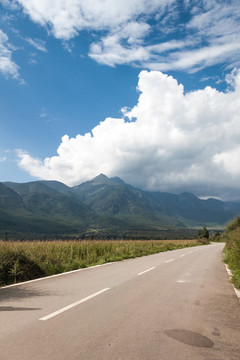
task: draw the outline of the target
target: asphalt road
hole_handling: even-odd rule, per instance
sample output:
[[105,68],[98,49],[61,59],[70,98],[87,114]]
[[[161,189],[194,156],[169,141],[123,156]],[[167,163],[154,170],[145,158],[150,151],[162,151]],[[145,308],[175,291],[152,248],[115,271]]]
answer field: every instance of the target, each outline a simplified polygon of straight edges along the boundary
[[240,360],[240,306],[221,259],[223,244],[215,244],[207,246],[177,250],[100,266],[10,287],[0,288],[0,360],[131,360]]

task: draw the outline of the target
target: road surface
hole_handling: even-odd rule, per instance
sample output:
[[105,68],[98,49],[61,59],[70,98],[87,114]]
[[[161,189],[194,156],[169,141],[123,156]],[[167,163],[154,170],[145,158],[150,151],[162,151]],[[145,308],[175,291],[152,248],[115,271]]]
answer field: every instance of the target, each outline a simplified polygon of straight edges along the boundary
[[240,305],[228,277],[221,259],[223,244],[212,245],[176,250],[86,269],[58,276],[0,289],[0,360],[158,360],[240,360]]

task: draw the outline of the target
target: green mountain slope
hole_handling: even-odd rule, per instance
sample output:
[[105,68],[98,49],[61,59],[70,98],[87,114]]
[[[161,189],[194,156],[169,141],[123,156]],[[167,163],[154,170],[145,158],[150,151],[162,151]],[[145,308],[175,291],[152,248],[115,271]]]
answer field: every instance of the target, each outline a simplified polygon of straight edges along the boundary
[[176,218],[183,222],[187,226],[205,226],[224,225],[229,221],[240,211],[240,207],[228,206],[222,201],[214,199],[201,200],[194,195],[190,193],[183,193],[179,195],[172,194],[168,193],[154,192],[144,192],[145,195],[155,203],[157,207],[163,211],[168,215]]
[[21,184],[12,184],[11,187],[22,199],[25,205],[32,213],[40,215],[47,215],[56,217],[65,218],[77,219],[83,222],[86,220],[91,219],[91,217],[95,215],[93,210],[80,201],[76,196],[70,192],[65,195],[62,193],[49,186],[45,183],[36,181],[37,182],[33,182]]
[[68,233],[69,231],[73,231],[73,228],[59,219],[38,215],[35,214],[28,205],[18,193],[4,185],[5,184],[0,183],[0,234],[4,234],[8,232],[12,234],[23,234],[27,233],[36,234],[43,234]]
[[50,235],[56,237],[60,235],[80,236],[84,233],[90,236],[112,236],[122,234],[142,236],[158,236],[162,232],[171,230],[184,233],[186,227],[191,228],[206,226],[221,227],[234,218],[240,211],[240,203],[225,202],[214,199],[202,200],[189,193],[183,193],[179,195],[161,192],[155,192],[143,191],[125,183],[118,177],[109,178],[102,174],[95,178],[72,188],[56,181],[35,181],[21,184],[10,182],[0,183],[0,236],[6,232],[14,234]]
[[117,178],[108,179],[107,177],[102,174],[92,180],[82,184],[74,189],[84,201],[89,206],[97,213],[123,220],[128,223],[131,227],[152,228],[167,228],[180,226],[185,227],[177,220],[168,216],[160,211],[154,203],[144,196],[142,191],[134,188],[124,183],[121,179]]
[[21,196],[11,189],[3,184],[4,183],[0,183],[0,209],[6,209],[10,211],[12,210],[14,211],[16,210],[27,211],[25,204],[22,199]]
[[[0,189],[0,199],[2,199],[0,210],[0,232],[9,231],[13,233],[54,234],[80,234],[89,230],[99,231],[111,229],[117,229],[124,225],[115,220],[96,214],[92,209],[82,202],[79,199],[72,191],[70,187],[68,192],[66,185],[60,183],[50,184],[55,186],[50,188],[47,183],[39,181],[21,184],[15,183],[5,183],[9,188],[2,183]],[[8,205],[12,198],[16,200],[11,209]],[[65,190],[65,195],[61,192],[55,190],[56,186]]]
[[79,185],[72,188],[75,193],[78,194],[79,198],[84,201],[88,199],[88,197],[98,193],[107,188],[110,186],[118,185],[122,183],[123,185],[124,183],[121,179],[117,178],[110,179],[106,176],[103,174],[101,174],[89,181],[83,183]]
[[100,214],[110,215],[136,225],[151,226],[157,223],[160,226],[173,226],[200,227],[204,226],[223,227],[227,223],[233,219],[236,214],[240,213],[240,203],[226,203],[222,201],[214,199],[201,200],[194,195],[186,192],[178,195],[164,192],[157,192],[143,191],[126,184],[120,178],[107,178],[105,175],[101,174],[93,179],[73,188],[84,202]]

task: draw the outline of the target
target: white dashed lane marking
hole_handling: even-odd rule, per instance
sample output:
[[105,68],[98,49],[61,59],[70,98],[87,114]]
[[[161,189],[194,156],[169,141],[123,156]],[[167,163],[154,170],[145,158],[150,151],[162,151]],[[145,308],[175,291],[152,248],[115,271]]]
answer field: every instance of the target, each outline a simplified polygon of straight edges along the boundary
[[137,275],[141,275],[146,273],[156,268],[157,267],[153,267],[151,268],[150,268],[144,271],[137,274]]
[[99,295],[108,290],[110,290],[110,288],[106,288],[97,292],[82,299],[67,306],[52,313],[46,316],[39,319],[40,320],[44,321],[49,320],[49,319],[58,315],[76,306],[93,298]]
[[167,261],[164,263],[169,263],[175,260],[176,259],[171,259]]

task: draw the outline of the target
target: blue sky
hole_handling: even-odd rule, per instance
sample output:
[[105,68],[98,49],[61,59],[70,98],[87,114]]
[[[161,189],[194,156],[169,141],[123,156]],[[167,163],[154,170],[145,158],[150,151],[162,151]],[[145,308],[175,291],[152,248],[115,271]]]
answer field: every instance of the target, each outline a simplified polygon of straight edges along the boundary
[[213,196],[225,199],[240,199],[239,177],[240,173],[240,75],[239,71],[240,51],[240,4],[238,0],[128,0],[84,0],[52,1],[22,0],[16,1],[0,0],[0,181],[24,182],[39,179],[55,179],[72,186],[92,178],[102,172],[109,176],[119,176],[131,184],[147,189],[173,192],[190,191],[201,197]]

